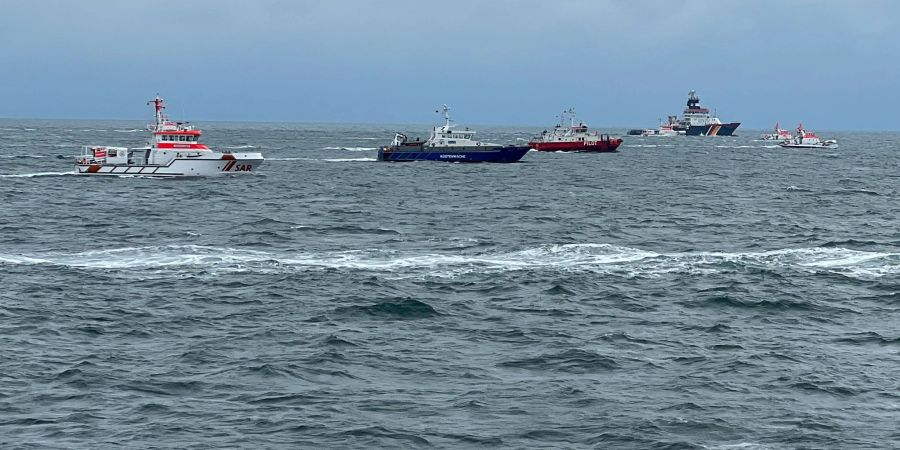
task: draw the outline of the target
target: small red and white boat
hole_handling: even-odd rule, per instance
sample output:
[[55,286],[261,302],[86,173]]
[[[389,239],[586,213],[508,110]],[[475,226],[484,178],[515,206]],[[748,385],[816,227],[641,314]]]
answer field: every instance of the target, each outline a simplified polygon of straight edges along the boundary
[[774,132],[770,134],[765,134],[761,136],[761,140],[765,140],[786,141],[792,139],[792,135],[790,131],[791,130],[781,129],[779,123],[775,123]]
[[[534,138],[528,143],[531,148],[538,151],[560,151],[583,152],[614,152],[622,143],[622,138],[612,138],[607,134],[601,134],[588,131],[588,126],[582,122],[575,124],[575,111],[573,107],[562,113],[559,124],[551,131],[546,130],[539,136]],[[563,125],[568,120],[569,126]]]
[[822,141],[816,133],[804,129],[802,123],[798,125],[797,130],[798,134],[789,140],[780,143],[779,145],[784,148],[831,148],[838,147],[837,140],[833,139]]
[[78,174],[89,175],[98,175],[164,177],[215,176],[252,172],[264,163],[264,159],[261,153],[250,153],[216,152],[198,141],[202,131],[186,123],[170,121],[163,111],[165,107],[163,99],[158,96],[151,102],[155,107],[155,124],[149,124],[148,129],[153,134],[146,147],[132,148],[101,146],[84,146],[81,153],[76,159],[75,166]]
[[656,129],[647,129],[645,130],[639,135],[644,136],[673,136],[684,135],[686,132],[676,130],[674,124],[668,123],[670,124],[662,124]]

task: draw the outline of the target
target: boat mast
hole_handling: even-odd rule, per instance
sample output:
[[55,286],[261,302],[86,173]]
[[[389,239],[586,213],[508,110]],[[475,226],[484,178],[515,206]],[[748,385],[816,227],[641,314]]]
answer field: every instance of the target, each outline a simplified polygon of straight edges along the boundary
[[443,103],[441,111],[435,111],[437,112],[441,112],[443,117],[445,120],[445,126],[448,131],[452,122],[450,118],[449,111],[450,109],[448,105],[444,104]]
[[156,129],[159,130],[165,121],[165,117],[163,113],[165,107],[163,99],[157,94],[155,99],[147,102],[147,105],[154,104],[155,110]]

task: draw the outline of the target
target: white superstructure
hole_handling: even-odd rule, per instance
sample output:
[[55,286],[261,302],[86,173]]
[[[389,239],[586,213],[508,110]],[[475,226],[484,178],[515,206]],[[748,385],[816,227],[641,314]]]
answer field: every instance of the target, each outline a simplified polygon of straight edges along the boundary
[[711,115],[709,109],[699,105],[700,100],[695,91],[691,90],[689,93],[689,97],[686,108],[684,109],[682,123],[684,127],[695,126],[717,125],[722,123],[718,117]]
[[569,108],[561,113],[559,117],[559,123],[550,131],[545,131],[536,139],[543,143],[569,143],[582,142],[586,145],[592,145],[601,139],[601,135],[597,131],[591,132],[588,131],[588,125],[580,121],[576,125],[576,113],[574,108]]

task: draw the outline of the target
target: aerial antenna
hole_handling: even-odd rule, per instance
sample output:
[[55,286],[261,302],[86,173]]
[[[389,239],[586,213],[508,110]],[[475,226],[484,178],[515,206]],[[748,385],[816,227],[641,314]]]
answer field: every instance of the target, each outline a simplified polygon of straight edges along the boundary
[[575,110],[574,107],[570,107],[562,112],[560,116],[560,127],[564,124],[566,118],[568,118],[570,122],[570,127],[574,127]]
[[443,104],[441,109],[434,112],[438,113],[442,113],[443,118],[447,121],[446,122],[445,126],[449,127],[450,126],[452,121],[451,121],[449,113],[450,108],[447,104]]

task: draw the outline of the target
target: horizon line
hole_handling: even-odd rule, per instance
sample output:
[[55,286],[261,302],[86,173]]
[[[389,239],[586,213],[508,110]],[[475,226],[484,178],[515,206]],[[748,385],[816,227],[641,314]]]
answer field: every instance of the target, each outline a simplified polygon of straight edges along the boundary
[[[199,122],[216,123],[225,123],[282,124],[307,124],[330,125],[413,125],[436,126],[430,123],[418,122],[350,122],[318,121],[292,120],[268,120],[199,119],[190,121],[186,121],[182,123],[195,123]],[[0,116],[0,120],[36,120],[59,121],[109,121],[132,122],[144,121],[144,119],[83,118],[45,117],[14,117]],[[471,126],[508,127],[521,127],[534,128],[549,127],[544,125],[509,124],[497,123],[480,123],[472,122]],[[900,132],[900,129],[841,129],[815,128],[819,130],[841,132]],[[637,129],[653,129],[653,127],[637,127],[617,125],[603,125],[599,126],[590,126],[594,131],[607,128],[632,130]],[[765,130],[771,130],[771,127],[763,128],[746,127],[743,129],[756,131]]]

